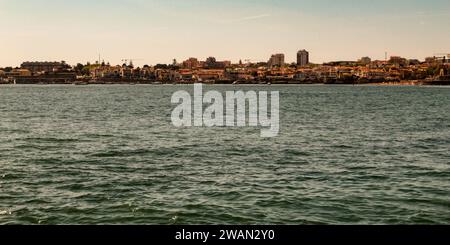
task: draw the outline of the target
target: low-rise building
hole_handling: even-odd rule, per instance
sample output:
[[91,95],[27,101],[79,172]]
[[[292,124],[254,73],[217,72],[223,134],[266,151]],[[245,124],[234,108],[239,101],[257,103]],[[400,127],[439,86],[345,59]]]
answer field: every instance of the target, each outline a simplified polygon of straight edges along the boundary
[[31,76],[32,74],[30,70],[26,69],[14,69],[10,72],[7,72],[4,74],[8,77],[22,77]]
[[193,80],[193,74],[192,70],[188,69],[180,69],[179,72],[182,81],[186,81],[188,82]]
[[58,71],[71,69],[71,67],[63,61],[59,62],[24,62],[20,65],[22,69],[27,69],[33,73],[48,72],[53,72]]
[[249,72],[249,70],[243,69],[233,69],[235,70],[230,70],[225,73],[225,77],[230,80],[251,80],[255,79],[255,78],[254,74],[258,74],[255,72]]
[[160,69],[156,69],[155,72],[156,79],[160,81],[179,81],[183,78],[182,77],[179,72],[174,70]]
[[206,59],[206,60],[203,64],[203,68],[214,69],[223,69],[227,67],[231,66],[231,61],[217,61],[215,57],[210,57]]
[[194,74],[193,78],[198,81],[217,80],[224,79],[224,70],[222,69],[201,69],[197,71]]

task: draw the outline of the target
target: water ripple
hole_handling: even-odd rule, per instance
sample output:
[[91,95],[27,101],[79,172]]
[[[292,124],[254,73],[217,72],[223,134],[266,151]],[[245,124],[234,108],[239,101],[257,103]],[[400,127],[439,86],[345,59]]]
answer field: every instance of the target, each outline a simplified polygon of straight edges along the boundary
[[[242,86],[242,90],[253,89],[277,89],[281,96],[281,134],[272,140],[259,138],[259,129],[247,128],[173,128],[170,123],[170,97],[177,89],[192,89],[185,86],[94,86],[76,88],[72,86],[9,86],[0,88],[0,139],[0,224],[446,224],[450,222],[450,140],[450,94],[446,88],[418,87],[286,86]],[[234,86],[207,86],[206,89],[235,90]]]

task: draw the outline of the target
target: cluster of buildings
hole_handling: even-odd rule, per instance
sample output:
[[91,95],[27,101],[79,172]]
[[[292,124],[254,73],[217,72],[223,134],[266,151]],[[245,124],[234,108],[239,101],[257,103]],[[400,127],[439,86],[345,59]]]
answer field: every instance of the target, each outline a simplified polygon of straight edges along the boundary
[[357,61],[341,61],[325,63],[320,65],[310,63],[309,52],[305,50],[299,50],[296,55],[297,63],[286,63],[284,54],[273,54],[267,62],[253,63],[240,61],[237,65],[227,61],[218,61],[215,57],[210,57],[203,61],[194,58],[190,58],[180,63],[175,62],[169,66],[160,64],[154,66],[134,67],[132,63],[114,66],[98,62],[94,64],[79,65],[72,67],[64,62],[23,62],[20,68],[0,69],[0,82],[5,83],[74,83],[78,82],[93,83],[191,83],[199,82],[204,83],[322,83],[360,83],[414,81],[423,80],[435,76],[444,76],[448,74],[449,68],[448,58],[431,57],[422,62],[418,60],[407,59],[395,56],[383,61],[377,60],[373,61],[368,57],[363,57]]
[[[276,54],[272,55],[268,62],[267,61],[268,67],[274,68],[272,67],[284,67],[286,64],[285,59],[285,55],[280,53],[281,54]],[[310,64],[309,59],[309,52],[305,50],[299,50],[297,54],[297,61],[296,65],[302,67],[306,66]]]
[[6,68],[0,69],[0,83],[21,83],[26,84],[53,83],[57,84],[66,83],[70,83],[76,80],[77,76],[72,67],[62,60],[61,62],[23,62],[19,68]]

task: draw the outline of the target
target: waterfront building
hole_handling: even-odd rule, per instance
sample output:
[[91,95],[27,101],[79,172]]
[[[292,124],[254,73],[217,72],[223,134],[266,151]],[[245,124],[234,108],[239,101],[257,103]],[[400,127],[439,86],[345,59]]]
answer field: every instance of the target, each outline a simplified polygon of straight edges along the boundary
[[181,80],[186,82],[187,81],[192,81],[193,77],[193,73],[191,69],[181,69],[178,71],[181,77]]
[[178,71],[162,69],[156,69],[155,72],[155,76],[158,81],[178,81],[182,79],[182,77]]
[[120,78],[122,75],[122,70],[125,69],[121,66],[105,66],[101,67],[98,67],[93,70],[94,77],[103,78]]
[[388,76],[388,73],[383,69],[364,69],[360,75],[360,77],[371,79],[377,79],[384,78]]
[[14,69],[10,72],[6,72],[5,75],[8,77],[27,77],[32,75],[31,71],[27,69]]
[[298,51],[297,56],[297,65],[300,66],[305,66],[309,64],[309,52],[303,49],[303,50]]
[[285,55],[283,54],[275,54],[273,55],[272,55],[268,62],[268,66],[271,67],[283,67],[285,63]]
[[121,71],[120,69],[121,75],[119,75],[123,78],[132,78],[133,76],[133,69],[135,69],[129,66],[122,66]]
[[154,73],[154,68],[149,66],[144,66],[141,70],[141,77],[145,79],[151,79],[155,78]]
[[16,83],[19,84],[71,84],[76,80],[77,76],[75,72],[61,72],[57,73],[50,73],[42,74],[31,76],[23,76],[15,77]]
[[68,64],[66,64],[64,60],[60,62],[25,62],[21,64],[21,69],[26,69],[32,72],[32,73],[47,72],[51,72],[63,70],[67,70],[71,68]]
[[230,70],[225,73],[225,77],[230,80],[251,80],[255,79],[255,76],[257,76],[257,71],[252,71],[245,69],[232,69],[234,70]]
[[316,74],[312,69],[308,68],[302,68],[297,70],[294,76],[294,78],[300,80],[311,79],[315,79],[316,75]]
[[217,80],[224,79],[224,77],[225,73],[223,69],[200,69],[202,70],[198,70],[193,76],[194,79],[200,82],[204,82],[208,80]]

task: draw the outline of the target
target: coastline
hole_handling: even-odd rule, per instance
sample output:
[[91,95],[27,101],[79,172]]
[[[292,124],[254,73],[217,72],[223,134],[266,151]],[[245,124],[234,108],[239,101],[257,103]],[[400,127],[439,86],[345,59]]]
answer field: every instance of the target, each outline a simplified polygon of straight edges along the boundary
[[403,86],[450,86],[450,85],[434,84],[425,84],[424,82],[416,81],[387,82],[369,83],[313,83],[277,81],[273,82],[261,83],[213,83],[191,82],[160,82],[152,81],[116,82],[103,82],[99,81],[97,82],[82,82],[60,83],[49,82],[31,83],[0,83],[0,86],[17,85],[33,85],[37,86],[60,85],[86,86],[93,85],[151,85],[155,86],[162,85],[192,85],[196,83],[201,83],[207,85],[215,85],[252,86],[290,85],[311,86],[323,85],[338,86]]

